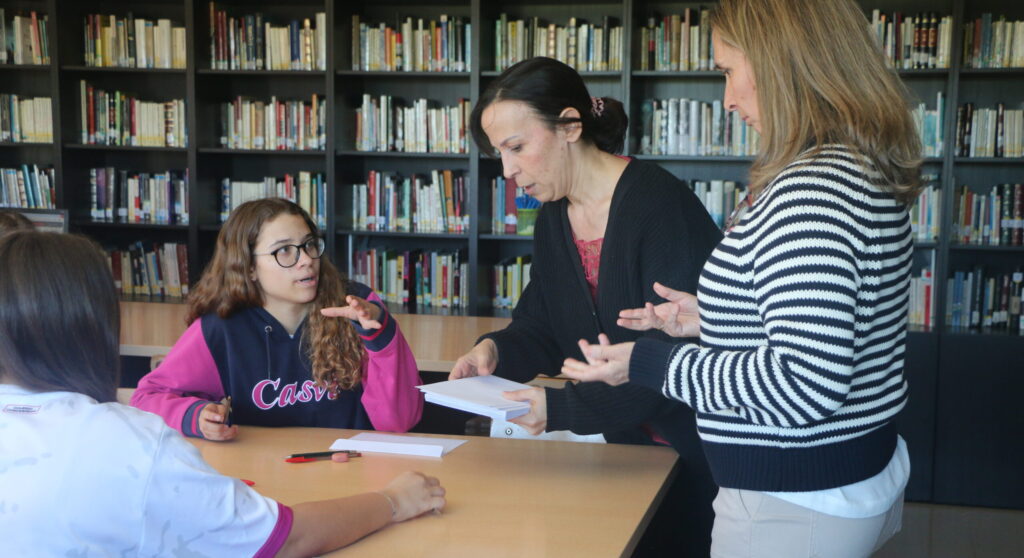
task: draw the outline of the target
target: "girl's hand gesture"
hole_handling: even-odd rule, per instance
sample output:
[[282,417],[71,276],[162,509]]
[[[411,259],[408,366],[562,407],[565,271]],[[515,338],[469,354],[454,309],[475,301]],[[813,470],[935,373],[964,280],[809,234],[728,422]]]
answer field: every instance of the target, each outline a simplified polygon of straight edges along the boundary
[[325,308],[321,309],[321,313],[325,316],[346,318],[353,321],[358,321],[359,325],[364,329],[379,329],[381,326],[379,319],[382,312],[381,307],[375,304],[369,302],[362,298],[349,294],[346,298],[347,306]]

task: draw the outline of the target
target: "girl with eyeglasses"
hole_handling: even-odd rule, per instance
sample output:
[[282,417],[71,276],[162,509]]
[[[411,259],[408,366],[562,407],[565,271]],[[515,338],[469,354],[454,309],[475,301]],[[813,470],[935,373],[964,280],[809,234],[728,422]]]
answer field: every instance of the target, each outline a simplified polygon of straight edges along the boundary
[[238,424],[266,426],[303,426],[406,431],[421,419],[423,396],[415,386],[422,384],[412,352],[393,318],[368,286],[345,280],[323,255],[324,243],[312,219],[297,205],[282,198],[249,201],[234,210],[218,235],[215,254],[189,299],[188,328],[159,366],[140,380],[131,405],[161,415],[169,426],[188,436],[224,441],[236,437]]

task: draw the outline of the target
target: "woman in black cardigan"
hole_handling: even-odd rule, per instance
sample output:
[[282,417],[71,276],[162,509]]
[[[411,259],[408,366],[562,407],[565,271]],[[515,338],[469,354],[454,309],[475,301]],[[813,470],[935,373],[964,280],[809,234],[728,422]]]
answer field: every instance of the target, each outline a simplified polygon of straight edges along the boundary
[[[535,228],[531,276],[506,329],[488,334],[454,365],[450,379],[492,374],[518,381],[528,381],[540,374],[557,375],[565,357],[582,358],[577,341],[606,334],[612,343],[631,341],[642,335],[667,338],[660,332],[636,332],[618,325],[619,310],[660,302],[676,290],[692,292],[704,262],[722,236],[695,195],[680,181],[656,165],[619,156],[628,122],[621,103],[611,98],[591,98],[578,72],[558,61],[539,57],[511,66],[486,89],[470,117],[475,141],[484,152],[501,158],[504,175],[542,203]],[[506,396],[531,403],[531,412],[515,421],[532,433],[567,429],[577,434],[603,434],[607,442],[670,444],[680,455],[682,468],[675,485],[681,499],[662,511],[676,521],[673,528],[659,529],[642,544],[646,555],[661,547],[678,556],[679,547],[660,536],[686,537],[685,546],[696,556],[707,556],[710,542],[711,504],[715,491],[695,431],[693,413],[687,407],[636,387],[569,383],[562,389],[527,389]],[[657,294],[652,286],[656,281],[666,286]],[[679,525],[691,525],[690,533],[681,532]]]

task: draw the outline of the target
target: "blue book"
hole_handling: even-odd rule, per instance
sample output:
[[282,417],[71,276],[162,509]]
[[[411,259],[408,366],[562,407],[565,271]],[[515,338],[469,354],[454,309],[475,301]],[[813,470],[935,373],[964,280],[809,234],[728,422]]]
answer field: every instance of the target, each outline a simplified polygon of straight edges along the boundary
[[298,64],[301,59],[300,53],[299,34],[299,22],[296,20],[291,20],[289,33],[291,56],[291,69],[295,70],[300,69]]
[[37,189],[38,187],[33,173],[28,168],[27,164],[22,164],[22,168],[23,178],[25,185],[27,203],[27,207],[31,208],[38,207]]

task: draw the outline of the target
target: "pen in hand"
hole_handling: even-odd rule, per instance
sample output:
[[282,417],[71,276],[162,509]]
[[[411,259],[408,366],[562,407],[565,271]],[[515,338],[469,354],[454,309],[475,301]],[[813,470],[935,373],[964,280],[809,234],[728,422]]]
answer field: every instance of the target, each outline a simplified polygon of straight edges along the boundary
[[223,424],[229,427],[232,425],[231,419],[232,407],[232,401],[230,395],[222,399],[221,403],[225,408]]

